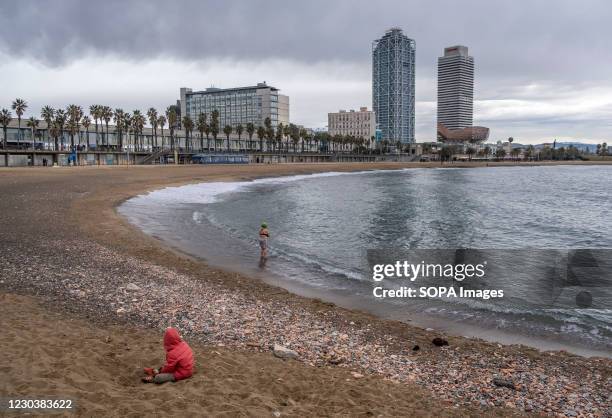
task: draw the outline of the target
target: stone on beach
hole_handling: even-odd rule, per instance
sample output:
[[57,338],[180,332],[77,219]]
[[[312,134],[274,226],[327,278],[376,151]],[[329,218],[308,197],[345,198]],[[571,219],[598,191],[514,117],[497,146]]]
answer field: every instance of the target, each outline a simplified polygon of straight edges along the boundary
[[495,386],[499,387],[503,387],[511,389],[516,389],[515,385],[512,380],[504,378],[498,377],[494,377],[492,381]]
[[126,287],[126,290],[131,291],[139,291],[141,288],[137,285],[133,283],[128,283]]
[[283,359],[297,359],[299,354],[295,351],[277,344],[275,344],[273,348],[273,354],[277,357]]
[[449,345],[447,340],[439,337],[437,337],[433,339],[432,342],[434,345],[439,347],[443,346],[447,346]]

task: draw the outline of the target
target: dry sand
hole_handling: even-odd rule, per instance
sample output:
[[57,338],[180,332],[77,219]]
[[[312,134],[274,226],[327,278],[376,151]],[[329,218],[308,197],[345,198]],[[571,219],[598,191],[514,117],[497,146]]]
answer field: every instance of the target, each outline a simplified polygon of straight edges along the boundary
[[[174,385],[142,386],[138,381],[138,370],[145,365],[157,364],[162,356],[159,330],[147,329],[145,323],[130,325],[124,317],[82,310],[73,293],[54,293],[40,285],[40,266],[59,283],[66,276],[113,270],[112,262],[92,256],[90,260],[72,248],[91,242],[144,264],[171,269],[187,277],[267,301],[314,312],[329,311],[346,321],[374,324],[378,334],[392,335],[397,340],[426,342],[430,336],[418,329],[390,321],[380,321],[360,313],[347,311],[275,290],[260,282],[209,268],[200,262],[173,252],[136,230],[116,214],[114,206],[132,195],[166,185],[200,181],[248,179],[257,177],[326,171],[405,167],[409,164],[344,164],[189,167],[131,167],[20,169],[0,170],[0,247],[3,276],[0,280],[3,326],[7,337],[0,340],[5,365],[0,370],[11,379],[3,379],[0,396],[66,395],[75,398],[82,415],[143,415],[167,407],[177,415],[271,415],[275,411],[290,415],[411,415],[476,414],[513,415],[513,409],[467,407],[445,393],[431,393],[410,383],[392,383],[380,376],[354,378],[346,367],[314,367],[298,362],[277,360],[265,349],[221,348],[217,346],[194,344],[200,364],[195,378]],[[565,355],[543,356],[535,350],[518,347],[498,348],[495,344],[450,337],[453,348],[464,348],[485,358],[491,355],[519,355],[541,368],[552,362],[569,374],[596,373],[601,379],[593,385],[610,382],[610,362],[606,360],[587,360]],[[594,415],[606,413],[601,404],[595,406]],[[565,411],[552,406],[548,412]]]
[[124,326],[103,327],[44,308],[31,297],[0,294],[0,314],[3,319],[3,336],[0,343],[3,358],[7,360],[0,368],[2,375],[2,396],[21,398],[34,398],[42,396],[74,400],[80,416],[112,416],[121,417],[153,415],[158,416],[272,416],[275,411],[282,412],[283,416],[326,416],[333,415],[360,416],[463,416],[465,412],[473,416],[481,416],[475,409],[458,411],[445,406],[419,387],[397,384],[374,377],[354,378],[348,370],[339,368],[312,368],[295,361],[283,361],[265,353],[244,352],[215,347],[194,346],[197,363],[194,377],[174,384],[144,385],[140,381],[142,367],[159,365],[164,356],[160,333]]

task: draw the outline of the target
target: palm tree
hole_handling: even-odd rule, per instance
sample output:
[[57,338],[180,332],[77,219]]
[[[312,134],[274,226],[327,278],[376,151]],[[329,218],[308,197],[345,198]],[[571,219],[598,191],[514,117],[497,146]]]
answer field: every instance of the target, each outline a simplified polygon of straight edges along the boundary
[[451,160],[453,155],[453,149],[449,146],[445,146],[439,151],[441,165],[445,160]]
[[135,123],[139,134],[141,139],[141,147],[144,151],[145,143],[145,139],[143,134],[143,130],[146,123],[146,119],[145,115],[144,115],[138,111],[138,113],[135,118],[133,116],[133,123]]
[[[66,112],[68,116],[71,129],[69,128],[71,135],[71,147],[74,147],[74,134],[79,132],[79,123],[81,118],[83,114],[82,108],[76,104],[72,104],[67,106]],[[79,144],[81,142],[79,137]]]
[[91,124],[91,120],[89,116],[83,116],[81,122],[82,126],[85,128],[86,132],[85,139],[86,137],[86,146],[88,150],[89,148],[89,127]]
[[[54,140],[54,149],[57,150],[58,148],[58,138],[60,134],[60,128],[57,122],[55,121],[54,120],[48,128],[49,130],[49,134]],[[54,163],[56,160],[56,156],[54,153]]]
[[252,138],[255,132],[255,127],[253,123],[252,122],[248,122],[246,126],[246,131],[248,135],[249,141],[249,143],[247,147],[248,149],[252,149]]
[[131,124],[133,132],[135,136],[135,144],[138,144],[140,150],[144,150],[144,144],[142,140],[142,131],[146,122],[145,116],[138,110],[134,110],[131,120]]
[[263,126],[259,126],[257,129],[257,134],[259,141],[259,151],[262,152],[263,152],[263,139],[264,139],[266,135],[266,131],[264,127]]
[[288,129],[288,133],[290,138],[293,145],[293,152],[296,153],[297,151],[297,145],[299,142],[299,128],[294,124],[289,124]]
[[[11,112],[7,109],[3,108],[0,112],[0,124],[2,125],[3,131],[3,149],[7,149],[7,128],[10,123],[11,119]],[[6,161],[6,162],[8,166],[8,161]]]
[[272,140],[273,142],[274,135],[274,131],[270,117],[266,117],[264,120],[265,131],[266,135],[267,143],[267,150],[270,151]]
[[194,124],[194,123],[190,116],[187,115],[183,117],[182,122],[186,137],[185,142],[186,140],[186,150],[188,151],[193,148],[191,142],[191,134],[193,130]]
[[[304,141],[305,139],[306,145],[307,150],[308,148],[308,152],[311,152],[312,146],[311,142],[313,138],[313,134],[307,130],[305,128],[302,137]],[[302,152],[304,152],[304,146],[302,149]]]
[[69,133],[71,141],[71,151],[74,147],[74,136],[78,131],[77,123],[76,122],[73,118],[69,118],[66,127]]
[[55,111],[51,106],[45,105],[41,110],[41,117],[45,122],[47,126],[47,142],[50,142],[50,134],[49,130],[53,121]]
[[105,139],[107,150],[110,145],[109,139],[108,137],[109,133],[108,128],[110,122],[113,116],[113,112],[110,106],[103,106],[101,110],[101,118],[104,120],[106,129]]
[[[58,135],[61,139],[61,144],[63,150],[64,144],[64,126],[66,122],[66,116],[67,116],[64,110],[62,109],[58,109],[55,113],[55,124],[57,125],[58,131],[59,129]],[[55,137],[56,139],[55,143],[56,147],[56,151],[58,145],[57,141],[57,137]]]
[[38,120],[34,116],[30,117],[26,123],[26,126],[30,128],[31,129],[32,147],[34,150],[35,146],[35,134],[38,133],[34,131],[39,127],[39,120]]
[[210,130],[213,137],[214,151],[216,151],[217,141],[217,137],[220,131],[219,120],[219,113],[216,109],[212,111],[211,116]]
[[211,133],[211,129],[210,124],[208,124],[205,126],[204,133],[206,137],[207,145],[207,151],[210,151],[210,141],[209,137]]
[[157,110],[152,107],[148,109],[147,114],[149,122],[153,130],[154,141],[154,145],[157,146],[157,132],[158,114]]
[[233,129],[231,125],[225,125],[225,126],[223,129],[224,134],[226,135],[227,141],[227,151],[229,152],[231,151],[230,140],[230,134],[232,133]]
[[170,132],[171,150],[174,150],[175,145],[174,142],[174,129],[176,125],[177,121],[177,114],[174,106],[169,106],[166,110],[166,116],[169,127]]
[[138,119],[141,115],[140,110],[134,110],[129,120],[129,125],[128,129],[132,132],[133,148],[134,152],[140,151],[140,141],[138,129]]
[[496,159],[503,159],[506,155],[506,151],[502,148],[500,148],[496,150],[495,155]]
[[[285,131],[284,126],[283,124],[279,122],[277,126],[275,135],[275,139],[279,146],[279,151],[283,152],[282,151],[282,142]],[[287,151],[288,153],[288,148]]]
[[124,122],[125,112],[120,108],[118,108],[113,111],[113,116],[116,128],[116,132],[118,136],[118,150],[121,151],[123,150],[123,138]]
[[132,127],[132,116],[130,113],[126,112],[123,114],[122,121],[122,131],[125,131],[126,135],[126,139],[125,143],[126,151],[130,152],[129,151],[129,148],[131,144],[129,134]]
[[308,133],[306,129],[304,128],[300,128],[298,134],[298,135],[301,140],[301,153],[304,153],[304,143],[306,139],[309,139]]
[[285,132],[285,127],[280,121],[277,126],[275,135],[275,139],[280,145],[279,150],[282,151],[282,140],[284,136]]
[[530,160],[533,156],[534,154],[535,148],[533,145],[529,145],[526,149],[524,155],[524,156],[526,160]]
[[244,130],[244,128],[242,124],[238,124],[236,128],[236,132],[238,137],[238,151],[240,151],[241,145],[241,136]]
[[99,138],[98,123],[98,119],[100,119],[100,110],[101,106],[99,105],[91,105],[89,108],[90,115],[93,117],[95,125],[95,141],[96,151],[98,148]]
[[158,125],[161,129],[161,135],[162,139],[161,148],[163,150],[165,146],[164,139],[164,132],[163,132],[165,124],[166,124],[166,118],[164,115],[160,115],[158,118],[157,123]]
[[17,136],[18,144],[22,137],[21,126],[21,117],[24,113],[28,106],[26,101],[22,99],[18,98],[12,103],[12,109],[15,110],[18,120],[18,138]]
[[472,147],[468,147],[466,151],[467,156],[468,154],[468,158],[471,162],[472,156],[476,153],[476,149]]
[[341,143],[342,143],[343,139],[342,135],[338,134],[334,134],[330,139],[332,146],[332,152],[334,153],[338,151],[338,148]]
[[[196,128],[199,132],[200,138],[200,151],[203,151],[203,137],[205,133],[207,130],[207,117],[206,113],[199,113],[197,121]],[[208,134],[207,136],[207,143],[208,141]]]
[[289,145],[291,134],[291,130],[290,125],[285,125],[284,127],[283,125],[282,136],[285,138],[286,142],[286,151],[288,154],[289,150]]

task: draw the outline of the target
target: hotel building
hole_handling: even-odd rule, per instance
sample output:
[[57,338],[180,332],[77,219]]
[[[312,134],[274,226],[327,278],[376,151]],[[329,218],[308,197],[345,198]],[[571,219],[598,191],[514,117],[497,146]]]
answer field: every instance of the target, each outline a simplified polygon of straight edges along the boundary
[[377,123],[382,135],[382,139],[392,142],[413,143],[415,139],[415,41],[405,36],[400,28],[392,28],[386,32],[383,37],[374,41],[372,47],[372,101]]
[[289,96],[279,94],[279,89],[268,85],[264,82],[253,86],[223,89],[211,87],[201,91],[194,91],[189,88],[180,88],[180,116],[189,115],[195,123],[200,113],[206,113],[210,122],[210,115],[214,109],[219,110],[219,117],[220,129],[227,125],[234,127],[240,124],[244,127],[249,123],[253,123],[256,127],[263,126],[265,119],[269,117],[274,128],[280,123],[286,126],[289,122]]
[[376,126],[375,113],[365,107],[361,107],[359,111],[351,110],[349,111],[343,110],[333,113],[328,113],[328,131],[331,136],[338,135],[348,135],[369,140],[376,135]]

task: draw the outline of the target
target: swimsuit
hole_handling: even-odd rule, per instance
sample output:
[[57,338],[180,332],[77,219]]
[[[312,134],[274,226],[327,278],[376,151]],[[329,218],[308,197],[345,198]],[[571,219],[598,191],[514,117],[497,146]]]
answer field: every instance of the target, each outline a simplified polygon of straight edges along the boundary
[[259,238],[259,244],[261,249],[263,250],[267,249],[267,241],[269,234],[267,233],[260,233]]

